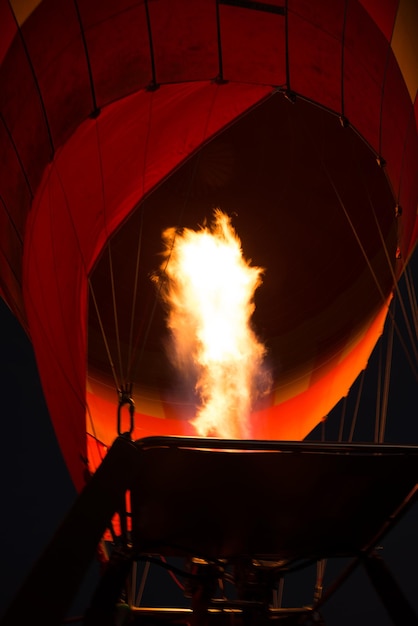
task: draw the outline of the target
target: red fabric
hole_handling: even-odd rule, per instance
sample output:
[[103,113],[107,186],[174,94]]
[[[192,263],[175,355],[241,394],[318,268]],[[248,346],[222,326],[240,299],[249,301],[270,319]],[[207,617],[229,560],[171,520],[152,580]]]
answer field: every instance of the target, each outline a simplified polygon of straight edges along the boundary
[[320,4],[315,4],[301,0],[292,0],[289,4],[288,30],[289,43],[288,56],[290,80],[290,89],[337,112],[341,112],[342,108],[341,95],[341,63],[344,3],[328,1]]
[[0,23],[2,26],[2,36],[0,40],[0,63],[2,62],[12,42],[16,35],[17,31],[16,21],[15,21],[10,5],[6,2],[2,2],[0,5]]
[[382,156],[381,139],[381,111],[383,95],[385,88],[385,74],[388,56],[390,52],[390,45],[376,25],[371,25],[369,16],[359,4],[349,2],[346,21],[344,61],[344,112],[350,122],[373,148]]
[[152,26],[152,42],[154,51],[156,78],[157,84],[164,83],[203,80],[210,80],[216,77],[218,64],[216,17],[216,8],[214,3],[202,2],[190,2],[186,0],[179,0],[175,8],[170,0],[162,0],[157,4],[149,3],[150,19]]
[[398,196],[401,180],[401,173],[404,168],[403,163],[403,158],[405,147],[407,129],[410,128],[411,102],[408,91],[399,68],[393,55],[390,55],[388,61],[383,101],[382,104],[382,155],[387,154],[385,158],[387,163],[388,173],[395,195]]
[[[405,260],[408,259],[417,243],[418,239],[418,220],[412,211],[407,210],[405,214],[402,211],[402,218],[399,222],[399,240],[402,253]],[[413,167],[407,168],[404,167],[400,175],[398,191],[394,194],[400,206],[412,207],[416,201],[418,194],[418,177],[417,172]],[[402,158],[405,163],[418,163],[418,143],[416,134],[413,131],[415,124],[414,115],[411,113],[408,121],[409,131],[407,131],[406,140],[403,149]]]
[[[0,151],[4,158],[0,170],[0,290],[32,338],[48,407],[68,466],[77,488],[82,488],[87,444],[85,433],[88,279],[107,240],[121,225],[140,200],[158,189],[167,176],[210,139],[277,88],[291,91],[335,113],[334,143],[328,144],[328,137],[310,144],[309,114],[299,123],[313,156],[325,159],[321,173],[313,176],[308,151],[281,153],[280,138],[268,162],[260,161],[260,168],[280,163],[271,173],[278,178],[297,164],[305,169],[303,179],[296,182],[287,210],[303,216],[303,228],[288,230],[274,268],[277,290],[301,270],[308,256],[317,262],[318,289],[309,291],[309,299],[294,313],[290,299],[288,315],[277,335],[282,338],[304,317],[309,325],[323,302],[325,312],[318,341],[318,355],[312,347],[315,376],[326,370],[326,359],[338,359],[349,332],[364,331],[378,314],[375,302],[368,309],[344,318],[343,327],[326,328],[336,294],[331,266],[345,250],[351,254],[340,282],[361,295],[364,276],[361,254],[348,236],[343,246],[333,240],[341,222],[328,208],[351,205],[354,225],[364,229],[366,251],[382,274],[384,297],[391,291],[378,238],[372,227],[373,210],[377,210],[380,227],[391,252],[397,244],[406,260],[417,241],[417,114],[389,44],[398,5],[397,0],[322,0],[289,0],[287,22],[282,14],[219,5],[219,32],[215,0],[164,0],[148,4],[151,29],[149,33],[144,3],[78,1],[83,36],[73,0],[43,0],[22,25],[19,36],[9,1],[0,0]],[[372,168],[364,182],[355,164],[339,152],[344,142],[337,117],[343,113],[373,151],[384,158],[393,199],[379,173]],[[234,175],[227,145],[216,154],[223,167],[213,168],[210,153],[206,160],[201,185]],[[269,249],[275,245],[274,230],[287,222],[274,207],[264,221],[247,226],[248,242],[263,227],[268,234]],[[321,220],[321,201],[327,205],[320,250],[330,250],[329,264],[323,252],[317,255],[308,230]],[[331,168],[342,203],[338,202],[325,172],[341,159],[342,168]],[[290,120],[297,119],[280,108],[283,138],[288,138]],[[303,184],[312,188],[312,204],[301,208]],[[323,381],[312,380],[312,400],[324,407],[314,390],[324,389]],[[299,373],[297,363],[300,347],[290,359],[289,372]],[[396,224],[391,204],[401,203],[403,216]],[[355,168],[356,188],[350,191],[351,175],[349,167]],[[352,203],[353,191],[360,197],[358,210]],[[223,85],[214,83],[222,68]],[[398,277],[404,266],[399,262],[394,268]],[[325,157],[324,146],[331,145],[333,152]],[[284,177],[282,198],[286,197]],[[265,420],[274,419],[274,410]]]
[[390,41],[392,36],[396,14],[399,4],[399,0],[360,0],[360,2],[367,11],[370,16],[382,32],[388,41]]
[[[285,57],[285,21],[282,15],[266,13],[259,11],[251,12],[246,9],[220,5],[221,32],[223,41],[222,50],[222,60],[224,77],[233,81],[283,86],[286,82]],[[263,32],[263,36],[260,40],[257,36],[258,32]],[[238,20],[240,27],[236,28]]]
[[[54,149],[56,149],[68,138],[78,125],[79,121],[86,118],[93,108],[89,77],[84,48],[74,4],[69,0],[64,0],[58,5],[52,2],[41,2],[30,18],[21,26],[24,40],[39,87],[49,126]],[[39,100],[36,89],[33,97]],[[33,121],[29,115],[29,122]],[[50,23],[54,24],[52,29]]]

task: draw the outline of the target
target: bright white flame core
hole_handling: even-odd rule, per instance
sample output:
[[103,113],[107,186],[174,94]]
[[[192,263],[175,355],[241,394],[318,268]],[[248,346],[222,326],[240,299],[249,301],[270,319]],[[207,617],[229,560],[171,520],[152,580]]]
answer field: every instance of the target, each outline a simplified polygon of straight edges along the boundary
[[161,267],[165,280],[162,284],[162,294],[168,306],[167,324],[174,341],[174,356],[177,367],[189,373],[191,366],[196,381],[195,386],[200,402],[196,416],[192,422],[199,436],[214,436],[226,438],[244,438],[250,436],[248,418],[255,399],[268,391],[271,382],[269,373],[262,366],[266,350],[251,329],[250,319],[255,307],[253,301],[254,292],[261,283],[262,268],[252,266],[243,258],[240,240],[232,228],[229,217],[217,208],[211,228],[203,227],[197,231],[185,229],[179,234],[173,227],[162,233],[166,246],[166,260]]

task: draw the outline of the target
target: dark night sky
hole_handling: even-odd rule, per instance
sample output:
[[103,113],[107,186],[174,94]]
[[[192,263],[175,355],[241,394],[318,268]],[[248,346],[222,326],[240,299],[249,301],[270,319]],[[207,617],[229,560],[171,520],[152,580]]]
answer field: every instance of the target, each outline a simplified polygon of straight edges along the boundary
[[[0,455],[2,507],[1,524],[1,578],[0,613],[4,611],[28,571],[73,503],[76,495],[56,442],[38,379],[34,357],[28,340],[5,304],[1,300],[0,307],[1,379],[3,431],[1,440],[3,449]],[[380,624],[389,626],[391,622],[363,570],[359,568],[321,611],[328,626],[339,626]],[[416,503],[384,540],[380,551],[414,608],[418,611],[418,507]],[[391,442],[418,444],[417,385],[402,354],[395,353],[387,435]],[[86,580],[72,611],[75,615],[82,612],[96,579],[95,566]],[[305,572],[288,590],[285,586],[285,596],[291,601],[297,587],[298,593],[311,575]],[[331,438],[338,427],[337,411],[327,423],[327,436]],[[164,580],[171,584],[166,573],[148,590],[150,602]],[[325,585],[336,565],[328,564]],[[416,252],[414,258],[414,272],[417,277],[418,256]],[[305,601],[309,603],[312,597],[307,594]]]

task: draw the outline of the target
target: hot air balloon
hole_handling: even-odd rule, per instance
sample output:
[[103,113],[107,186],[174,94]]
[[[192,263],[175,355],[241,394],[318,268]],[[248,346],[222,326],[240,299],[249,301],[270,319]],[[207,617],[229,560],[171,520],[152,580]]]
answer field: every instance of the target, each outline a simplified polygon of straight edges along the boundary
[[77,491],[83,491],[87,476],[94,475],[116,437],[127,431],[133,441],[151,437],[196,437],[192,419],[196,409],[195,389],[174,368],[166,349],[169,338],[165,312],[151,278],[161,265],[164,230],[197,229],[219,208],[230,216],[246,257],[265,271],[256,295],[252,326],[266,347],[266,362],[274,380],[269,391],[251,407],[248,441],[303,441],[346,394],[366,364],[383,330],[391,302],[417,243],[418,149],[416,114],[416,8],[413,2],[393,0],[378,5],[368,0],[308,3],[297,0],[258,2],[243,0],[170,0],[102,3],[90,0],[14,2],[0,1],[1,42],[0,53],[1,230],[1,294],[26,331],[32,343],[47,405],[62,453]]

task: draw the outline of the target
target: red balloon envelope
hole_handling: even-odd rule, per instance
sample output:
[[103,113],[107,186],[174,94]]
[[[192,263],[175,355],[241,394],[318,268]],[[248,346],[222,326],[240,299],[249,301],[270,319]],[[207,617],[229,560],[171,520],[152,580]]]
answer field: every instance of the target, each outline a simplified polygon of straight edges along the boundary
[[268,349],[267,361],[275,379],[271,393],[253,408],[250,431],[253,439],[303,439],[346,393],[364,366],[381,332],[392,292],[417,242],[418,159],[416,86],[417,78],[413,60],[418,40],[416,6],[406,0],[378,3],[367,0],[305,2],[301,0],[256,2],[212,0],[141,2],[70,0],[17,3],[0,0],[0,141],[1,293],[25,328],[33,344],[47,404],[64,457],[77,488],[82,488],[87,457],[93,471],[117,433],[118,386],[132,382],[136,409],[133,436],[194,433],[190,420],[195,410],[195,399],[167,359],[165,315],[149,276],[159,268],[164,228],[198,228],[217,206],[230,215],[246,257],[266,271],[255,297],[254,329]]

